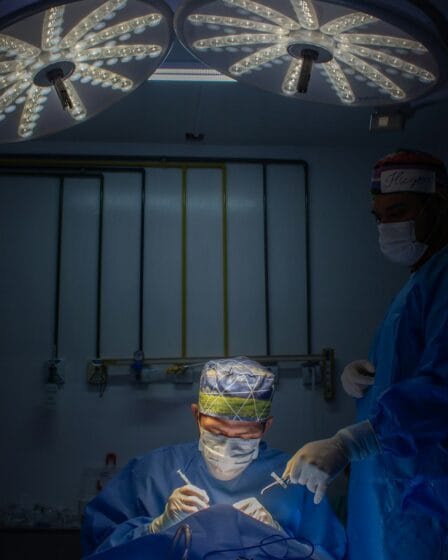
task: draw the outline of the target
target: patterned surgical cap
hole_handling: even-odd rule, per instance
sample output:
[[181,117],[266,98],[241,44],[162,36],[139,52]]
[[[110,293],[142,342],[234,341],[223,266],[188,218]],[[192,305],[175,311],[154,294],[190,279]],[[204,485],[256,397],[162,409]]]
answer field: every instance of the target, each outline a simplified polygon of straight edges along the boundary
[[199,412],[205,415],[231,420],[263,422],[269,418],[274,388],[274,375],[267,369],[256,362],[245,357],[239,357],[231,359],[214,360],[206,363],[201,373],[199,393]]

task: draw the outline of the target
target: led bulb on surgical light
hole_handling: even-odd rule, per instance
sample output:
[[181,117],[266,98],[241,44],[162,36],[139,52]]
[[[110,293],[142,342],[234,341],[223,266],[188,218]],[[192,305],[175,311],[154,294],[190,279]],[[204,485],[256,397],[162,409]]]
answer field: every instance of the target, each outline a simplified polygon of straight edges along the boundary
[[360,3],[353,0],[342,3],[322,0],[206,0],[200,3],[195,0],[185,0],[176,13],[176,32],[181,40],[202,62],[230,77],[290,97],[352,106],[359,105],[387,105],[406,102],[431,92],[441,80],[441,69],[446,62],[442,57],[442,47],[438,43],[433,49],[424,42],[428,39],[425,30],[406,21],[404,29],[398,26],[397,19],[384,12],[367,13],[357,7]]
[[[0,34],[0,140],[9,141],[32,138],[66,128],[96,114],[134,89],[155,71],[168,51],[172,40],[171,11],[162,0],[80,0],[39,11],[3,29]],[[36,42],[36,29],[40,30],[40,39]],[[14,111],[22,103],[21,109]]]

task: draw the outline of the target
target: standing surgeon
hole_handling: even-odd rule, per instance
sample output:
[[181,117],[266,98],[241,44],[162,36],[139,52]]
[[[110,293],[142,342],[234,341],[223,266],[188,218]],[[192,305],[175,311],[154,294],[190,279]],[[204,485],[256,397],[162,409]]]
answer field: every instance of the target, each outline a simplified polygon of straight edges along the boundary
[[348,394],[358,399],[358,423],[340,430],[331,438],[308,443],[298,451],[288,463],[283,476],[289,476],[292,483],[302,484],[315,494],[315,503],[319,503],[329,484],[348,463],[352,461],[349,494],[348,529],[349,560],[448,560],[448,177],[443,163],[431,155],[414,151],[398,151],[375,163],[371,187],[373,198],[373,214],[377,218],[380,249],[389,260],[410,268],[411,275],[390,306],[374,340],[369,359],[352,362],[343,371],[342,384]]

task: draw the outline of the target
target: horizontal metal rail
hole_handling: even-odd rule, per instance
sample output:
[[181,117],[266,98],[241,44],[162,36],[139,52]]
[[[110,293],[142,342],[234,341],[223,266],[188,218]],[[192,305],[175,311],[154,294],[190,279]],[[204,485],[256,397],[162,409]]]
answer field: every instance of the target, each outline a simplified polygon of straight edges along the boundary
[[[285,362],[295,362],[322,361],[329,358],[328,350],[324,350],[321,354],[304,354],[282,355],[248,356],[247,357],[263,364],[269,364]],[[146,358],[141,361],[143,365],[166,364],[175,364],[188,366],[204,364],[209,361],[223,359],[223,356],[210,356],[208,357],[192,357],[186,358],[180,357],[162,358]],[[133,365],[135,360],[131,358],[111,358],[104,357],[99,360],[106,366]]]

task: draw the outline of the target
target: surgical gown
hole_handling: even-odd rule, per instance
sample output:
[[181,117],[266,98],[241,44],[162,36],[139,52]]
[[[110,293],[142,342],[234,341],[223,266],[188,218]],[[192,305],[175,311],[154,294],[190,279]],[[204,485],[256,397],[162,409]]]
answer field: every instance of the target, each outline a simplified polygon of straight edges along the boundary
[[84,555],[102,551],[148,534],[148,527],[152,520],[163,512],[167,500],[175,488],[185,485],[176,470],[181,469],[193,485],[205,490],[210,498],[210,505],[234,503],[247,497],[256,497],[282,527],[288,536],[302,536],[315,544],[317,556],[322,551],[321,557],[337,560],[344,558],[346,547],[345,532],[326,501],[317,506],[313,504],[313,495],[302,486],[292,485],[285,489],[277,486],[260,496],[260,490],[272,481],[270,473],[274,471],[280,475],[290,457],[284,453],[267,447],[263,441],[260,445],[259,455],[236,480],[220,481],[210,475],[198,447],[198,442],[160,448],[131,461],[86,508],[82,533],[82,543]]
[[376,369],[375,382],[358,405],[358,420],[370,419],[380,442],[383,453],[352,465],[349,496],[348,537],[350,560],[376,560],[415,559],[448,560],[448,247],[437,253],[416,272],[412,274],[408,281],[393,301],[376,335],[370,357]]

